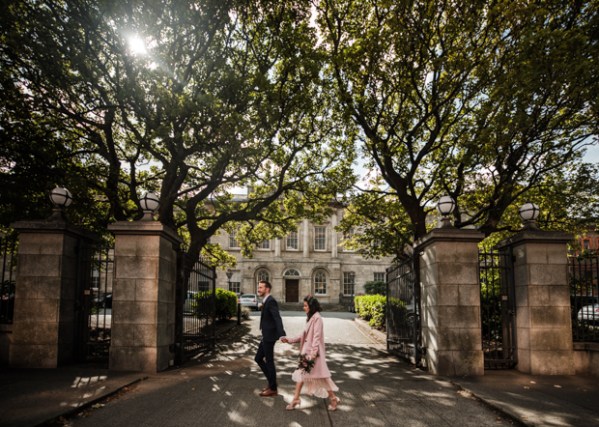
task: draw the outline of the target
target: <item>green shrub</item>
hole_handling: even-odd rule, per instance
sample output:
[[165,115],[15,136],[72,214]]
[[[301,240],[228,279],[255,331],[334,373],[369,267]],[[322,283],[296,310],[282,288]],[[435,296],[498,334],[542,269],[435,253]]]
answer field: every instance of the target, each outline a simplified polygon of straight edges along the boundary
[[[214,303],[215,316],[217,320],[226,320],[232,318],[237,312],[237,296],[234,292],[226,290],[220,288],[216,288],[215,293],[215,305]],[[211,305],[212,291],[203,291],[197,293],[195,296],[196,304],[195,302],[196,315],[201,316],[207,316],[211,315],[212,303]]]
[[365,295],[363,296],[358,296],[354,298],[354,302],[357,315],[361,318],[368,321],[370,326],[379,329],[383,329],[385,324],[386,296],[380,295]]
[[387,287],[387,286],[386,282],[382,281],[369,281],[371,282],[366,282],[364,286],[365,292],[368,295],[386,295]]
[[230,319],[232,317],[237,314],[237,296],[234,292],[218,288],[217,287],[216,292],[216,315],[217,319],[222,320]]

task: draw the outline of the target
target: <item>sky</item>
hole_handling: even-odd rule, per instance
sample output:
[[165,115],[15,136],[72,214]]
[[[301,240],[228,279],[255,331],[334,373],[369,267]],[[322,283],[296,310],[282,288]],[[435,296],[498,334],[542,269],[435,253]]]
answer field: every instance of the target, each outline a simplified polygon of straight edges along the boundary
[[599,164],[599,145],[593,145],[595,146],[591,146],[587,147],[587,150],[583,158],[585,162]]

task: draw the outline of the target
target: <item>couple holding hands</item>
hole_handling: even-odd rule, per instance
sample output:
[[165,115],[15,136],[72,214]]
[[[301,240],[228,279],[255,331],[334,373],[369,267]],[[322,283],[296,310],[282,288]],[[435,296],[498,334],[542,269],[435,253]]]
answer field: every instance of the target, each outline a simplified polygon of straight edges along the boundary
[[263,336],[254,359],[264,373],[269,384],[259,395],[263,397],[272,397],[278,395],[277,388],[276,371],[274,361],[274,345],[278,339],[285,343],[300,343],[300,364],[291,377],[296,384],[294,395],[290,403],[286,406],[286,410],[294,410],[300,403],[300,396],[303,386],[306,394],[329,399],[328,410],[335,411],[340,400],[335,394],[338,388],[332,380],[326,361],[323,327],[323,321],[320,315],[321,308],[317,299],[309,295],[303,299],[303,309],[307,316],[307,322],[303,332],[295,337],[286,337],[277,301],[270,295],[271,285],[268,281],[260,281],[258,285],[258,294],[263,298],[263,302],[260,325]]

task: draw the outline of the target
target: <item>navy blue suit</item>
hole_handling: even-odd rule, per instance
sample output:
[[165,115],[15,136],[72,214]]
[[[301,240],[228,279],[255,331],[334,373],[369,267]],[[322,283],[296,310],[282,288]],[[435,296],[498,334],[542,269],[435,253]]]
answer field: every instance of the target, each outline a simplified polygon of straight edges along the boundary
[[274,391],[277,391],[276,370],[274,360],[274,345],[279,338],[286,335],[281,318],[277,301],[272,296],[268,296],[262,307],[260,323],[260,328],[262,332],[262,339],[259,345],[255,358],[256,363],[260,366],[267,379],[269,388]]

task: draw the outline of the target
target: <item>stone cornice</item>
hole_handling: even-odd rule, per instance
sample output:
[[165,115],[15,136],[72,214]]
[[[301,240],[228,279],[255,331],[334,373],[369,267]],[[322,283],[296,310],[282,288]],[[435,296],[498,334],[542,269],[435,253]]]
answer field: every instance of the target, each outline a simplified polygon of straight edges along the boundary
[[60,232],[66,234],[90,240],[91,241],[99,241],[99,236],[95,233],[76,227],[61,219],[57,219],[55,220],[30,220],[18,221],[11,224],[11,227],[21,234],[26,233],[33,233],[52,234]]
[[474,229],[441,228],[437,228],[432,230],[426,235],[417,241],[415,245],[415,250],[420,251],[434,242],[473,242],[477,243],[484,239],[484,234],[478,230]]
[[182,241],[174,230],[164,225],[158,221],[119,221],[108,225],[107,229],[114,234],[129,235],[160,235],[166,238],[176,244],[180,244]]
[[558,231],[530,230],[523,230],[513,236],[498,243],[496,247],[501,248],[509,246],[513,246],[528,243],[556,243],[565,244],[573,240],[573,235],[569,233]]

